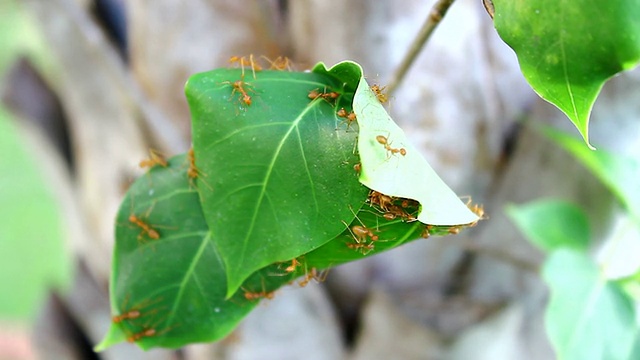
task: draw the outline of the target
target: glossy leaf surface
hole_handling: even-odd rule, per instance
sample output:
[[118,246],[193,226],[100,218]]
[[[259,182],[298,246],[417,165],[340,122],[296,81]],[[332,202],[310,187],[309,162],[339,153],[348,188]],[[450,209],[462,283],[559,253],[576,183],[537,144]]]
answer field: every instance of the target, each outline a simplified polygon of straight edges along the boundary
[[593,104],[605,81],[617,73],[634,67],[640,59],[640,2],[636,0],[617,0],[602,2],[595,2],[587,0],[494,0],[495,11],[494,24],[500,36],[517,54],[521,71],[533,89],[544,99],[555,105],[568,116],[588,143],[588,121]]
[[[206,220],[216,238],[227,272],[230,297],[250,274],[271,263],[290,259],[319,247],[345,230],[343,222],[350,223],[366,198],[368,190],[358,183],[353,167],[358,160],[353,151],[357,133],[341,126],[336,114],[335,100],[321,98],[309,99],[310,91],[344,93],[344,85],[335,77],[314,73],[293,73],[278,71],[261,71],[256,73],[256,80],[248,76],[242,82],[240,70],[220,69],[192,76],[186,85],[186,93],[192,114],[194,146],[197,165],[203,175],[198,185]],[[250,106],[242,101],[242,90],[252,98]],[[242,89],[234,88],[235,81],[241,81]]]

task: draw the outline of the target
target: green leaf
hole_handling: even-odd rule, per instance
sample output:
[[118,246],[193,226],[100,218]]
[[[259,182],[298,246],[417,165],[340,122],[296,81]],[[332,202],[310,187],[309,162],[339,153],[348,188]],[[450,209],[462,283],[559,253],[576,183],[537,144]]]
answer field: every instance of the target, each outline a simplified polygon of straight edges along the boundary
[[584,254],[568,249],[560,249],[551,253],[542,270],[542,276],[551,289],[550,301],[545,315],[547,332],[559,359],[574,359],[579,360],[594,359],[630,359],[636,342],[637,332],[635,321],[635,310],[632,302],[619,287],[616,283],[604,281],[596,264]]
[[[245,299],[243,291],[226,300],[226,272],[216,244],[213,240],[203,215],[198,194],[188,180],[186,173],[188,162],[184,155],[171,159],[167,168],[152,169],[147,175],[138,179],[130,189],[119,210],[116,226],[116,236],[110,290],[112,313],[117,316],[139,310],[142,316],[113,323],[108,335],[96,349],[100,350],[150,329],[154,329],[156,333],[140,337],[137,342],[143,349],[158,346],[176,348],[190,343],[214,341],[227,335],[258,302]],[[275,269],[266,269],[244,282],[243,288],[253,292],[272,291],[292,279],[293,273],[282,276],[268,276]],[[139,221],[159,233],[155,240],[139,225]],[[131,215],[138,217],[137,224],[131,221]]]
[[369,86],[364,78],[362,78],[355,93],[353,108],[356,115],[359,128],[358,147],[361,163],[360,182],[370,188],[387,195],[417,200],[421,205],[421,210],[417,219],[425,224],[444,225],[472,224],[479,219],[439,177],[415,147],[409,142],[404,133],[392,120]]
[[261,71],[256,73],[256,79],[244,79],[243,88],[252,99],[251,105],[242,102],[240,89],[234,90],[233,83],[241,79],[240,70],[220,69],[191,76],[185,88],[193,120],[193,139],[197,165],[201,172],[198,185],[206,220],[213,233],[227,271],[228,296],[236,292],[242,282],[252,273],[268,264],[293,258],[319,247],[345,230],[343,222],[350,223],[366,198],[368,190],[359,184],[353,166],[358,160],[353,151],[357,133],[342,125],[336,114],[336,106],[321,98],[310,100],[309,91],[325,92],[336,91],[344,95],[337,101],[340,105],[350,96],[347,92],[350,80],[338,81],[340,74],[297,73],[277,71]]
[[593,104],[605,81],[617,73],[634,67],[640,59],[640,0],[618,0],[602,2],[595,2],[588,0],[516,0],[494,0],[495,11],[494,24],[500,36],[517,54],[522,73],[535,91],[544,99],[555,105],[567,115],[581,133],[586,143],[589,144],[588,121]]
[[44,178],[37,159],[30,150],[29,144],[14,125],[10,114],[0,106],[0,175],[0,245],[0,288],[5,289],[0,297],[0,319],[19,320],[28,320],[34,317],[39,305],[52,287],[61,290],[67,286],[71,279],[71,262],[70,254],[65,247],[63,225],[60,208],[53,193],[50,180]]
[[634,219],[640,224],[640,186],[638,186],[638,179],[640,179],[640,161],[632,157],[616,154],[601,150],[596,152],[585,149],[579,140],[569,135],[551,128],[541,126],[537,128],[546,136],[572,154],[600,180],[618,199],[629,212]]
[[[427,235],[448,235],[449,227],[428,227],[418,222],[409,223],[398,220],[387,221],[367,206],[363,208],[350,226],[366,226],[380,236],[373,246],[359,246],[348,229],[321,247],[297,258],[299,265],[291,272],[285,271],[290,262],[272,264],[251,275],[242,285],[242,290],[226,301],[227,286],[225,269],[216,242],[205,221],[197,192],[187,179],[187,158],[183,155],[171,159],[167,168],[155,168],[135,182],[122,203],[116,222],[116,244],[114,252],[110,293],[113,316],[121,316],[139,309],[141,316],[113,323],[105,338],[95,349],[99,351],[153,328],[156,333],[134,339],[143,349],[159,346],[175,348],[191,343],[215,341],[224,337],[254,308],[258,301],[245,299],[244,292],[272,292],[299,276],[309,276],[329,267],[373,255]],[[149,233],[131,221],[131,215],[135,215],[145,225],[158,232],[158,239],[150,238]]]
[[505,208],[507,214],[532,243],[541,249],[548,252],[565,247],[584,252],[588,249],[590,237],[589,222],[583,210],[577,206],[567,202],[555,200],[541,200],[519,206],[509,205]]

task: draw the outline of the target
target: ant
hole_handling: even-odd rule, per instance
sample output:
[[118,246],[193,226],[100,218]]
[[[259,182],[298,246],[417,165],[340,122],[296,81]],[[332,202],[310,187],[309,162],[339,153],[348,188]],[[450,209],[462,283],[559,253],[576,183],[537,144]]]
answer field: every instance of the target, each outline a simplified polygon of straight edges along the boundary
[[391,205],[383,216],[384,218],[388,220],[392,220],[398,217],[399,217],[408,222],[412,222],[417,220],[415,216],[405,211],[402,207],[395,205]]
[[290,273],[291,273],[295,271],[297,267],[301,265],[300,261],[297,260],[297,258],[295,258],[291,260],[291,265],[290,265],[285,268],[285,272]]
[[361,171],[361,163],[356,163],[353,167],[353,168],[356,173],[360,173]]
[[147,159],[141,160],[139,164],[140,169],[141,168],[152,168],[155,166],[160,166],[165,167],[169,166],[165,158],[158,152],[152,149],[149,149],[149,153],[150,157]]
[[253,54],[250,54],[248,59],[244,56],[241,57],[237,56],[233,56],[229,59],[229,63],[232,64],[237,63],[241,67],[243,80],[245,75],[244,68],[246,66],[250,66],[252,70],[253,78],[256,79],[255,71],[261,71],[262,67],[256,62],[254,60]]
[[248,92],[248,91],[252,91],[251,86],[247,83],[242,80],[238,80],[232,83],[228,81],[222,83],[225,84],[231,85],[233,89],[231,94],[232,98],[236,91],[240,93],[241,95],[240,99],[245,105],[250,106],[252,103],[252,99]]
[[157,332],[155,328],[148,327],[150,328],[146,328],[140,332],[132,334],[132,335],[127,338],[127,342],[131,343],[135,342],[143,338],[147,337],[151,337],[156,336]]
[[271,300],[275,297],[275,291],[272,291],[268,292],[265,290],[264,279],[262,279],[262,291],[260,292],[252,292],[244,288],[240,288],[244,291],[244,296],[246,300],[250,301],[257,300],[264,298]]
[[[187,158],[189,165],[187,171],[187,175],[191,184],[193,184],[196,178],[201,176],[205,176],[197,167],[195,163],[195,154],[194,149],[192,146],[187,153]],[[210,190],[211,187],[204,179],[200,178]]]
[[375,241],[379,240],[379,236],[374,233],[374,231],[366,227],[364,223],[359,219],[352,209],[351,210],[352,212],[361,225],[355,225],[349,228],[348,224],[342,220],[342,222],[347,228],[355,240],[358,244],[367,242],[367,237],[371,239],[371,241]]
[[306,272],[306,274],[303,280],[299,281],[299,283],[298,283],[300,287],[304,287],[309,284],[310,280],[314,280],[319,283],[325,281],[328,275],[328,270],[324,272],[318,272],[316,268],[314,267],[308,272]]
[[421,237],[426,239],[430,237],[431,233],[429,232],[433,229],[433,225],[426,225],[424,229],[421,234]]
[[[157,240],[160,238],[160,234],[149,224],[144,221],[139,217],[132,212],[128,219],[131,223],[137,226],[142,229],[142,230],[138,236],[138,241],[142,240],[144,234],[146,234],[149,238],[153,240]],[[144,216],[144,218],[148,218],[152,210],[155,205],[155,202],[147,211]],[[133,203],[131,203],[132,209],[133,207]]]
[[309,99],[315,100],[316,99],[321,98],[329,102],[336,99],[340,96],[340,94],[336,92],[321,92],[317,89],[315,89],[310,91],[308,95]]
[[384,147],[388,152],[388,156],[398,153],[400,153],[400,155],[405,156],[407,152],[406,153],[406,149],[402,148],[396,149],[398,148],[392,148],[390,143],[386,137],[382,135],[378,135],[377,137],[376,135],[376,141],[384,146]]
[[365,256],[373,250],[375,246],[373,242],[368,244],[364,243],[348,243],[346,244],[348,248],[358,251],[363,255]]
[[292,63],[288,57],[278,56],[275,60],[271,61],[268,57],[264,56],[260,56],[265,60],[270,63],[270,69],[272,70],[285,71],[283,70],[292,71]]
[[[126,320],[133,320],[142,317],[143,315],[156,312],[158,310],[153,310],[143,314],[142,309],[147,307],[161,300],[161,298],[153,301],[147,300],[140,305],[133,308],[121,314],[112,316],[112,323],[118,323],[122,322]],[[123,309],[125,307],[129,297],[127,296],[123,305]]]
[[394,198],[390,196],[386,195],[374,190],[371,190],[368,197],[370,204],[379,206],[383,211],[388,212],[389,210],[389,206],[393,205]]
[[341,109],[337,111],[336,115],[345,119],[342,121],[347,123],[347,129],[349,129],[352,123],[356,121],[356,116],[354,112],[352,111],[348,112],[343,108],[341,108]]
[[376,97],[381,104],[383,104],[388,101],[388,95],[382,92],[386,89],[386,86],[382,87],[376,84],[375,84],[371,86],[371,90],[375,93]]
[[459,226],[451,226],[453,227],[449,227],[448,232],[449,234],[456,235],[460,233],[461,227]]

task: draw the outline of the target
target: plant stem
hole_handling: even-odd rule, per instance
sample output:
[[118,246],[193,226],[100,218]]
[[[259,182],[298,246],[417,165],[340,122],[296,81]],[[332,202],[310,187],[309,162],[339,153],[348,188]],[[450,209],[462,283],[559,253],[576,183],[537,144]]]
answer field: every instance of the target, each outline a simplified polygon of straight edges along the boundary
[[446,13],[449,8],[455,0],[438,0],[431,10],[425,22],[410,47],[408,52],[394,74],[387,88],[388,95],[392,95],[404,78],[409,69],[431,35]]

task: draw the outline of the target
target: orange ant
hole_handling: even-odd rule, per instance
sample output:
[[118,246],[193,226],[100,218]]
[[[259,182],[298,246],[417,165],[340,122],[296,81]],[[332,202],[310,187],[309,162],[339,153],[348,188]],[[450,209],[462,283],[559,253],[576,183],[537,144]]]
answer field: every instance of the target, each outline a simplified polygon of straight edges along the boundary
[[240,99],[245,105],[250,106],[252,103],[252,98],[248,93],[251,89],[250,85],[242,80],[238,80],[232,83],[228,81],[222,83],[225,84],[231,85],[233,89],[231,94],[232,98],[236,91],[240,93],[241,95]]
[[386,86],[382,87],[376,84],[375,84],[371,86],[371,90],[375,93],[376,97],[381,104],[383,104],[388,101],[388,97],[386,93],[383,93],[384,89],[385,91]]
[[285,71],[283,70],[292,71],[292,63],[288,57],[278,56],[275,60],[271,61],[268,57],[264,56],[260,56],[265,60],[270,63],[270,69],[272,70]]
[[294,272],[299,265],[300,267],[301,263],[296,259],[298,258],[295,258],[291,260],[291,265],[290,265],[285,268],[285,272],[290,273]]
[[342,220],[342,222],[347,228],[355,240],[358,244],[367,242],[367,237],[371,239],[371,241],[375,241],[379,240],[379,236],[374,233],[374,231],[366,227],[364,223],[359,219],[352,209],[351,210],[352,212],[361,225],[355,225],[349,228],[348,224]]
[[[146,234],[151,240],[157,240],[161,237],[157,230],[153,229],[150,224],[149,224],[144,221],[139,217],[132,213],[131,213],[128,219],[130,222],[142,229],[142,230],[138,236],[138,240],[142,240],[143,235]],[[155,205],[155,202],[147,211],[144,216],[147,219],[152,210]]]
[[310,91],[308,95],[309,99],[315,100],[316,99],[321,98],[329,102],[329,101],[337,99],[340,95],[339,93],[335,92],[319,92],[318,88]]
[[361,171],[361,163],[356,163],[353,167],[354,171],[358,173],[362,172]]
[[319,283],[325,281],[328,275],[328,270],[324,272],[318,272],[316,268],[314,267],[308,272],[306,272],[304,279],[298,282],[298,283],[300,287],[304,287],[309,284],[310,280],[314,280]]
[[395,205],[391,205],[388,209],[388,210],[383,216],[384,218],[388,220],[392,220],[398,217],[399,217],[408,222],[416,221],[417,220],[414,215],[411,214],[407,212],[402,208],[399,206]]
[[145,168],[147,167],[151,169],[155,166],[158,166],[167,167],[168,165],[167,161],[160,155],[160,153],[152,149],[149,149],[149,153],[150,157],[146,159],[140,161],[139,166],[141,168]]
[[[144,302],[140,305],[133,308],[121,314],[112,316],[112,323],[119,323],[126,320],[133,320],[139,318],[145,314],[140,310],[149,306],[154,303],[156,303],[162,299],[160,298],[154,301],[148,301],[148,300]],[[125,307],[128,300],[128,295],[123,305],[123,309]],[[146,313],[147,314],[152,313],[158,310],[153,310]]]
[[131,343],[135,342],[143,338],[148,337],[152,337],[156,335],[157,331],[153,328],[146,328],[140,332],[133,334],[127,338],[127,341]]
[[426,225],[424,229],[421,234],[421,237],[426,239],[430,237],[430,232],[433,228],[433,225]]
[[389,210],[389,206],[393,205],[394,198],[376,191],[375,190],[371,190],[368,197],[368,202],[369,200],[370,204],[379,206],[381,210],[388,212]]
[[341,108],[341,109],[337,111],[336,115],[345,119],[345,120],[342,121],[347,123],[347,129],[350,128],[351,124],[355,121],[356,121],[356,116],[354,112],[352,111],[348,112],[343,108]]
[[348,248],[358,251],[363,255],[365,256],[373,250],[375,246],[373,242],[368,244],[364,243],[348,243],[346,244]]
[[461,230],[460,226],[453,226],[448,228],[448,233],[454,235],[459,234],[460,230]]
[[391,155],[398,153],[400,153],[400,155],[405,156],[407,152],[406,153],[406,149],[402,148],[396,149],[398,148],[392,148],[390,143],[386,137],[382,135],[378,135],[377,137],[376,135],[376,141],[379,143],[384,146],[384,147],[389,153]]
[[272,291],[268,292],[265,290],[264,279],[262,279],[262,291],[260,292],[252,292],[244,288],[240,288],[244,291],[244,296],[246,300],[250,301],[257,300],[264,298],[271,300],[275,297],[275,291]]
[[250,54],[248,59],[245,57],[233,56],[229,59],[229,63],[232,64],[237,63],[241,67],[243,80],[245,75],[244,68],[246,66],[250,66],[252,70],[253,78],[256,79],[255,71],[261,71],[262,67],[256,62],[254,60],[253,54]]
[[[191,184],[193,184],[196,178],[203,176],[207,176],[201,172],[197,167],[195,163],[195,155],[194,148],[192,147],[188,150],[187,157],[189,165],[187,171],[187,175]],[[200,178],[210,190],[211,187],[204,179]]]

